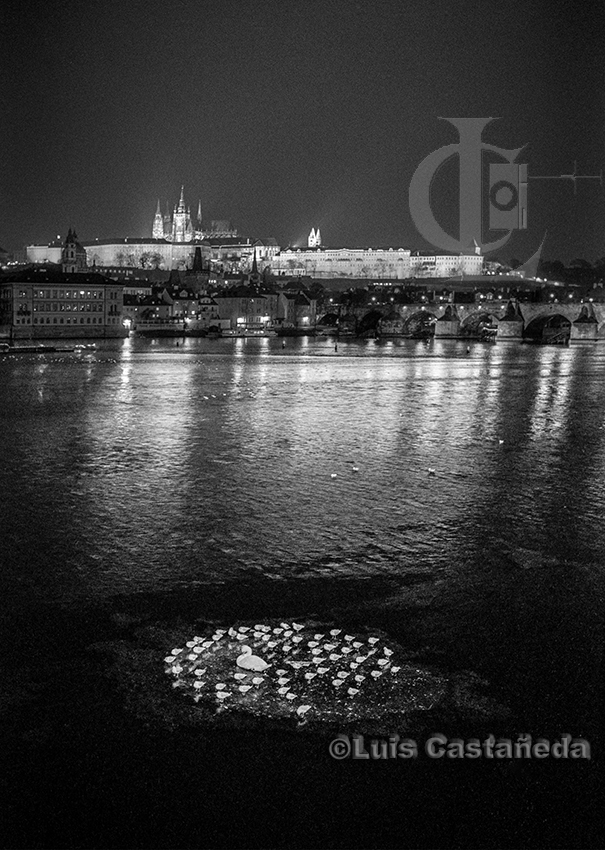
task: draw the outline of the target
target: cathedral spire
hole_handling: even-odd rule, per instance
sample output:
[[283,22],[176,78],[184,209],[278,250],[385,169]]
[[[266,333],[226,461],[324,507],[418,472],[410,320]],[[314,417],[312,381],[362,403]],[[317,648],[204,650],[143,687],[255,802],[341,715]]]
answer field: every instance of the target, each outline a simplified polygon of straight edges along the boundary
[[198,229],[201,230],[202,228],[202,212],[201,199],[199,199],[198,204],[197,221]]
[[165,213],[163,223],[163,238],[167,239],[171,239],[172,227],[172,220],[170,214],[169,202],[170,201],[166,200]]
[[191,220],[190,209],[186,207],[184,197],[184,186],[182,186],[179,203],[175,208],[172,223],[171,242],[190,242],[195,238],[194,231]]
[[154,218],[152,230],[152,238],[157,239],[163,239],[165,235],[164,220],[161,212],[160,201],[158,198],[158,201],[156,211]]
[[315,230],[313,227],[308,238],[308,247],[312,248],[321,246],[321,238],[320,229]]

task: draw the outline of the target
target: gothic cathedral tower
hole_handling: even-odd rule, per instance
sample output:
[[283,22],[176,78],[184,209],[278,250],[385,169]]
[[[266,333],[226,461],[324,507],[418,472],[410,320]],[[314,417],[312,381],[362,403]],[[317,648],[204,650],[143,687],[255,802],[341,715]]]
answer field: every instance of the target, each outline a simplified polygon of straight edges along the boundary
[[172,222],[169,210],[169,203],[167,199],[166,204],[166,208],[164,218],[164,231],[163,238],[167,240],[171,240],[172,230]]
[[152,239],[164,239],[164,223],[163,218],[160,207],[160,202],[158,198],[157,208],[154,219],[152,233]]
[[321,235],[319,227],[316,232],[313,227],[308,238],[308,248],[321,247]]
[[172,242],[188,242],[193,240],[194,236],[190,212],[186,209],[184,199],[184,187],[182,187],[181,194],[178,206],[174,210],[172,226]]

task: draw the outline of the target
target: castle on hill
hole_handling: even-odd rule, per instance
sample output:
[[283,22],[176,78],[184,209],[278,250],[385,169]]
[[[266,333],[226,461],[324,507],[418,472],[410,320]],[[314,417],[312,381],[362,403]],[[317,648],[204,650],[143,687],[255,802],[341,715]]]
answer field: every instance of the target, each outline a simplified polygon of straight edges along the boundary
[[291,246],[281,249],[274,238],[260,239],[240,236],[228,221],[212,221],[205,228],[200,201],[195,219],[186,203],[182,186],[179,200],[170,215],[169,203],[163,215],[159,199],[152,223],[151,235],[143,238],[120,237],[79,242],[75,233],[70,230],[65,248],[58,242],[27,246],[27,260],[33,263],[64,262],[73,271],[94,267],[98,270],[104,269],[191,270],[197,253],[205,271],[236,273],[249,271],[255,256],[259,270],[269,269],[274,275],[287,277],[306,276],[310,278],[400,280],[412,278],[443,278],[461,275],[476,275],[481,273],[483,260],[477,245],[460,254],[438,254],[431,252],[414,252],[402,247],[324,247],[319,227],[311,229],[305,247]]
[[[261,270],[270,264],[279,247],[274,238],[262,239],[241,236],[228,220],[213,220],[205,227],[202,222],[201,200],[198,204],[197,217],[192,216],[190,207],[186,205],[182,186],[179,202],[174,205],[171,215],[168,202],[163,215],[159,199],[151,228],[151,235],[146,237],[122,237],[78,242],[74,231],[68,234],[71,264],[79,270],[83,267],[102,269],[128,268],[166,271],[192,269],[197,249],[204,267],[234,272],[249,270],[255,252]],[[27,261],[34,263],[61,263],[64,259],[64,247],[59,239],[47,245],[28,245],[26,249]],[[78,257],[72,256],[77,241]]]
[[166,201],[165,215],[161,211],[160,199],[158,200],[151,233],[152,239],[165,240],[172,243],[200,242],[206,239],[233,238],[238,236],[237,230],[233,228],[230,222],[222,220],[210,222],[210,228],[204,228],[202,222],[202,215],[201,200],[198,201],[197,218],[193,220],[190,207],[185,205],[183,185],[178,204],[174,205],[172,216],[170,214],[169,202]]

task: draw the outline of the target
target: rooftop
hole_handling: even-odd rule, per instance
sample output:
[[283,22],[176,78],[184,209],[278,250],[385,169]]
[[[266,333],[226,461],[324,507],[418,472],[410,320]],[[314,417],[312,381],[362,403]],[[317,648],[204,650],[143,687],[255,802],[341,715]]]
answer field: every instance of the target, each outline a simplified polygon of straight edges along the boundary
[[115,285],[115,281],[101,274],[95,273],[67,273],[63,271],[61,266],[57,264],[36,264],[27,267],[5,272],[0,278],[0,282],[7,283],[11,282],[26,283],[47,283],[92,284],[96,285],[109,283]]

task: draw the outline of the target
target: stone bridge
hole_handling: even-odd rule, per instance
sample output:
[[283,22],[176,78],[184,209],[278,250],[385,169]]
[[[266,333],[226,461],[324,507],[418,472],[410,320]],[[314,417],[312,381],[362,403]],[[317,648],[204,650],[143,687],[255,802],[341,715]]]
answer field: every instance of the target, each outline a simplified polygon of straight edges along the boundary
[[373,335],[410,337],[434,335],[441,338],[490,338],[544,342],[594,342],[605,339],[605,305],[589,302],[569,304],[556,303],[530,303],[511,301],[488,301],[472,304],[435,304],[379,305],[354,308],[339,316],[338,325],[341,331],[349,331],[361,336]]

